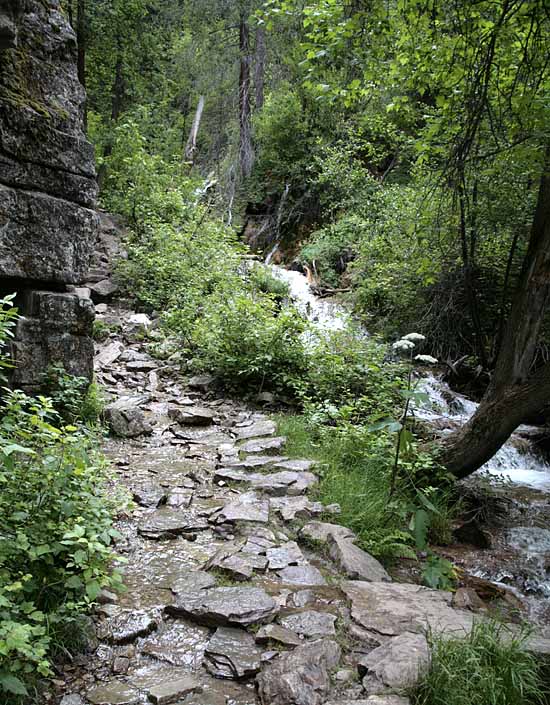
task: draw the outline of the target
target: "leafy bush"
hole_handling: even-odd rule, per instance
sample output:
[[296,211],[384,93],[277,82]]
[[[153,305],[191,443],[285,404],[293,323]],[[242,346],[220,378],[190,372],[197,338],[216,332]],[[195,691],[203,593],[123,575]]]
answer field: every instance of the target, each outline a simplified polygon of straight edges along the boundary
[[268,296],[237,295],[225,301],[223,305],[213,297],[205,307],[203,314],[194,327],[192,339],[196,348],[196,361],[200,368],[214,372],[229,388],[240,390],[250,388],[254,391],[268,389],[291,392],[307,368],[306,351],[301,336],[305,328],[305,323],[293,306],[287,306],[278,311],[275,302]]
[[[105,495],[105,462],[95,449],[90,434],[73,426],[64,426],[52,400],[45,397],[31,398],[22,392],[5,390],[0,407],[0,611],[0,704],[11,705],[28,701],[29,690],[40,676],[50,675],[50,655],[67,637],[79,620],[80,616],[95,599],[103,586],[117,587],[120,583],[119,575],[109,569],[114,558],[110,545],[115,534],[111,521],[114,505]],[[72,418],[83,413],[86,400],[81,382],[57,370],[58,380],[63,380],[58,399]],[[16,312],[11,305],[12,296],[0,301],[0,367],[10,364],[3,350],[16,316]]]
[[103,406],[103,400],[101,392],[96,382],[90,383],[87,378],[69,374],[62,365],[51,365],[44,376],[44,390],[51,400],[53,407],[66,423],[86,422],[93,425],[99,421]]
[[276,300],[281,301],[289,296],[289,284],[283,280],[278,278],[272,274],[271,270],[265,265],[257,264],[250,269],[249,276],[249,285],[253,291],[272,295]]
[[540,668],[534,656],[525,650],[526,634],[513,634],[504,626],[493,623],[480,623],[475,625],[470,635],[464,639],[432,638],[432,663],[429,672],[414,692],[412,699],[413,705],[540,705],[548,702],[548,690],[544,685]]
[[25,683],[37,675],[46,675],[49,671],[47,655],[52,643],[70,621],[95,600],[102,586],[118,586],[119,576],[108,569],[113,558],[110,544],[115,534],[111,524],[112,505],[104,494],[105,465],[89,437],[74,426],[62,426],[50,400],[44,397],[34,399],[18,391],[8,393],[3,402],[0,424],[0,514],[3,518],[0,533],[0,690],[20,696],[24,693]]

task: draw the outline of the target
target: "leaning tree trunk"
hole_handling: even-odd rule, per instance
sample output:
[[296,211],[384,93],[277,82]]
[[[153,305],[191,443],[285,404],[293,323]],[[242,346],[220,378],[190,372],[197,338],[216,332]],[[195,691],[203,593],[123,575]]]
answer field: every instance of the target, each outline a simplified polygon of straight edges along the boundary
[[199,98],[192,125],[185,149],[184,156],[186,161],[193,165],[197,146],[197,139],[203,112],[205,100],[204,96],[202,94]]
[[446,468],[459,478],[465,477],[478,469],[493,456],[522,422],[531,414],[539,412],[550,399],[550,362],[533,372],[533,366],[540,330],[550,296],[550,145],[546,150],[535,213],[531,230],[530,240],[516,294],[503,339],[492,381],[475,414],[463,428],[447,437],[442,443],[440,459]]

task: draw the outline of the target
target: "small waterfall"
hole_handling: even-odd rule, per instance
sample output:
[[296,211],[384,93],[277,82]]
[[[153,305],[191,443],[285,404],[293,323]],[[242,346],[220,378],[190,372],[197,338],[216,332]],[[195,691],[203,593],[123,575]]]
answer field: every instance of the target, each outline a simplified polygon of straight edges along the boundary
[[290,184],[286,182],[285,188],[281,197],[277,210],[274,232],[275,234],[275,245],[266,257],[265,262],[266,265],[270,265],[274,256],[278,249],[280,244],[280,230],[284,207],[287,200],[290,189]]
[[[528,436],[529,427],[523,426],[518,429],[516,433],[495,455],[482,469],[492,474],[508,477],[512,482],[544,491],[550,491],[550,466],[532,453],[520,450],[522,434]],[[414,412],[416,417],[427,421],[438,422],[439,426],[447,427],[449,432],[467,422],[479,405],[465,396],[452,391],[446,383],[431,374],[421,379],[418,388],[429,396],[428,403],[415,407]],[[322,331],[344,330],[350,320],[350,314],[337,302],[319,298],[313,293],[305,275],[272,265],[274,275],[288,283],[291,296],[299,310]],[[272,252],[276,250],[277,244]]]
[[[527,426],[520,426],[508,442],[481,468],[493,475],[503,475],[515,483],[532,487],[539,490],[550,491],[550,465],[529,452],[523,452],[518,446],[523,435],[528,435],[533,429]],[[419,418],[429,421],[448,422],[450,430],[466,423],[476,410],[478,404],[460,394],[453,392],[446,383],[432,375],[428,375],[419,382],[419,389],[428,395],[429,400],[426,404],[415,407],[415,415]]]

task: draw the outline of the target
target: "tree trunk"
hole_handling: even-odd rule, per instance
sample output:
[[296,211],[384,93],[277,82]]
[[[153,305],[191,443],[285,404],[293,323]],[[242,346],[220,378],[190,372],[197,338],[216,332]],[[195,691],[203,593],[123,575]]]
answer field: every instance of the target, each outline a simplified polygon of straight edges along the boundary
[[196,143],[204,106],[205,98],[201,95],[199,98],[192,125],[185,149],[184,155],[187,162],[194,163],[194,157],[196,150]]
[[250,89],[250,54],[249,29],[246,17],[243,13],[240,18],[239,33],[240,63],[239,90],[239,122],[240,130],[239,153],[239,162],[241,174],[243,178],[249,177],[251,173],[254,158],[252,145],[251,122]]
[[262,109],[264,102],[264,79],[266,55],[265,28],[261,25],[259,25],[256,31],[255,54],[254,80],[255,94],[255,109],[258,110]]
[[536,208],[531,230],[530,240],[509,319],[506,328],[492,381],[477,411],[465,426],[445,439],[442,443],[440,459],[444,466],[459,478],[465,477],[478,469],[503,445],[517,427],[531,414],[539,412],[550,398],[550,363],[532,372],[539,334],[550,295],[550,144],[546,150]]
[[[122,111],[125,93],[125,84],[123,72],[123,58],[122,45],[120,39],[118,39],[117,46],[117,57],[111,95],[111,117],[112,127],[115,127]],[[105,160],[112,154],[113,144],[109,143],[104,146],[103,155],[104,159],[98,170],[98,174],[97,179],[100,191],[104,183],[106,177],[107,169]]]

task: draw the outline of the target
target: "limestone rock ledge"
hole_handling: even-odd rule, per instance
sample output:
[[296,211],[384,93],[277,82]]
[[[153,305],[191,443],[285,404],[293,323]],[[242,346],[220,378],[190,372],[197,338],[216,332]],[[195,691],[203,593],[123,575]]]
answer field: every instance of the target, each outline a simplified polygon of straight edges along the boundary
[[91,377],[93,352],[92,338],[93,308],[91,300],[69,291],[86,276],[98,228],[98,217],[94,210],[97,189],[93,149],[83,133],[84,91],[78,80],[76,66],[76,37],[56,0],[0,0],[0,294],[17,293],[16,303],[21,314],[12,348],[17,367],[11,383],[30,392],[39,386],[41,375],[50,363],[62,363],[70,373]]

